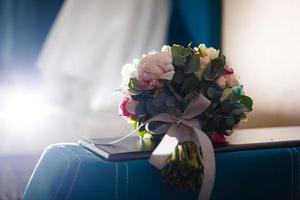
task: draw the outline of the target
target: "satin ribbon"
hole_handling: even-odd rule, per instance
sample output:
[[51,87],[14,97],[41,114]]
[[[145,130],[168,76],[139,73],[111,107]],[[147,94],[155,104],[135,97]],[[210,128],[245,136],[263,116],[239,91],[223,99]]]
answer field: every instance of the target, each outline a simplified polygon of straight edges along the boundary
[[201,129],[199,121],[193,118],[199,115],[205,110],[207,109],[211,102],[201,94],[193,100],[192,100],[185,110],[182,116],[178,117],[170,114],[165,113],[159,114],[151,118],[144,123],[148,124],[151,122],[158,121],[165,122],[170,124],[167,131],[165,135],[159,144],[153,152],[149,160],[152,165],[161,170],[165,165],[170,155],[175,148],[180,143],[188,141],[193,141],[201,150],[201,154],[203,162],[203,180],[201,189],[199,195],[199,199],[204,200],[208,200],[212,191],[214,183],[215,175],[215,163],[214,150],[210,139]]

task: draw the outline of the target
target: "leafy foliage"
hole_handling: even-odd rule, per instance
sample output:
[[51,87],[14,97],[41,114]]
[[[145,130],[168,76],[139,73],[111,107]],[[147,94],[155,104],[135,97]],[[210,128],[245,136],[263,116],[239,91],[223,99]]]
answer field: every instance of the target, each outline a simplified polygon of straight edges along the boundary
[[171,50],[175,72],[173,79],[167,82],[163,88],[154,90],[144,90],[140,87],[137,79],[131,78],[128,84],[129,91],[132,99],[140,102],[136,107],[136,113],[139,117],[139,124],[160,113],[167,113],[178,116],[183,113],[188,104],[201,93],[205,96],[212,102],[208,109],[200,115],[197,118],[201,124],[203,130],[209,135],[215,132],[226,134],[226,130],[232,130],[235,125],[239,123],[241,119],[245,117],[248,112],[252,111],[253,102],[251,98],[242,94],[243,87],[229,88],[222,89],[216,84],[215,80],[226,73],[225,67],[226,65],[226,57],[221,54],[216,58],[212,60],[208,63],[206,68],[200,68],[200,57],[207,56],[206,51],[202,47],[197,50],[192,49],[190,44],[187,48],[179,45],[172,45]]

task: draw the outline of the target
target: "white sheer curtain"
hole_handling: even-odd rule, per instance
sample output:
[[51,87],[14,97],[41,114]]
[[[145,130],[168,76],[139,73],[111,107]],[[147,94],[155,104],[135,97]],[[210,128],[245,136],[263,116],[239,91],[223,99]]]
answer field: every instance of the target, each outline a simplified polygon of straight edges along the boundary
[[51,98],[82,119],[83,127],[88,127],[88,132],[96,132],[101,135],[104,132],[110,132],[110,135],[121,134],[120,129],[125,126],[123,120],[118,117],[117,112],[117,103],[121,97],[113,94],[113,91],[119,87],[121,75],[121,69],[124,64],[132,61],[133,58],[142,56],[142,54],[154,49],[159,50],[165,40],[169,15],[169,0],[70,0],[65,2],[56,20],[44,46],[38,61],[38,65],[43,75],[44,81]]
[[123,64],[131,62],[133,58],[138,57],[150,50],[159,49],[164,42],[168,18],[168,0],[98,0],[72,0],[65,3],[49,35],[40,57],[38,63],[47,83],[52,87],[60,103],[64,104],[80,111],[89,112],[113,106],[116,101],[113,91],[118,88],[120,81],[120,71]]

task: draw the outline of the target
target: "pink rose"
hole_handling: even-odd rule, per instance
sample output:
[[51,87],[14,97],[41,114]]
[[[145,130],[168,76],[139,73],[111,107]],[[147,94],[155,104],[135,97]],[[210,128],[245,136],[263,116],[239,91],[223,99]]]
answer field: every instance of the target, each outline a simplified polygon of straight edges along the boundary
[[224,89],[227,85],[227,81],[225,75],[221,75],[223,76],[218,77],[216,80],[217,85],[222,89]]
[[164,83],[164,80],[172,80],[173,76],[175,72],[174,70],[174,66],[172,64],[172,56],[167,52],[154,52],[156,53],[151,53],[143,57],[140,61],[137,67],[138,69],[138,80],[140,85],[144,90],[148,90],[162,87]]
[[231,87],[235,87],[239,85],[239,83],[237,79],[236,78],[235,73],[234,75],[234,70],[228,66],[226,66],[225,69],[226,73],[225,71],[226,82],[227,80],[227,86],[231,88]]
[[223,144],[227,143],[225,138],[223,134],[216,132],[214,132],[211,136],[211,140],[215,143],[219,144]]
[[226,86],[230,88],[235,87],[239,85],[239,83],[235,76],[233,69],[227,66],[225,68],[225,74],[221,76],[216,79],[216,82],[221,89],[224,89]]
[[225,66],[225,74],[233,74],[234,73],[233,69],[228,66]]
[[135,116],[135,110],[136,106],[138,103],[139,102],[135,101],[128,97],[125,97],[121,102],[119,106],[119,115],[122,116],[126,117],[127,118],[134,118]]
[[234,87],[238,86],[239,84],[239,83],[234,74],[233,73],[231,74],[226,74],[225,76],[227,84],[227,86],[231,88]]

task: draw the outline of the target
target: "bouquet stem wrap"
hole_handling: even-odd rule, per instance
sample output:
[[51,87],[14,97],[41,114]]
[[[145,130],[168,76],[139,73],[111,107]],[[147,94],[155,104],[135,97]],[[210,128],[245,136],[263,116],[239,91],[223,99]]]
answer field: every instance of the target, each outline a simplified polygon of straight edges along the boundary
[[215,163],[214,150],[211,142],[208,136],[201,130],[200,123],[194,118],[199,115],[208,108],[211,102],[207,98],[200,94],[197,98],[193,99],[187,107],[181,117],[177,117],[171,114],[163,113],[159,114],[153,117],[145,122],[148,123],[158,121],[169,123],[169,126],[167,132],[160,143],[153,152],[150,158],[150,163],[160,170],[164,167],[169,156],[179,143],[190,141],[194,142],[201,150],[201,156],[203,159],[203,176],[204,174],[202,185],[199,196],[199,199],[204,200],[208,200],[212,191],[214,183],[215,173]]

